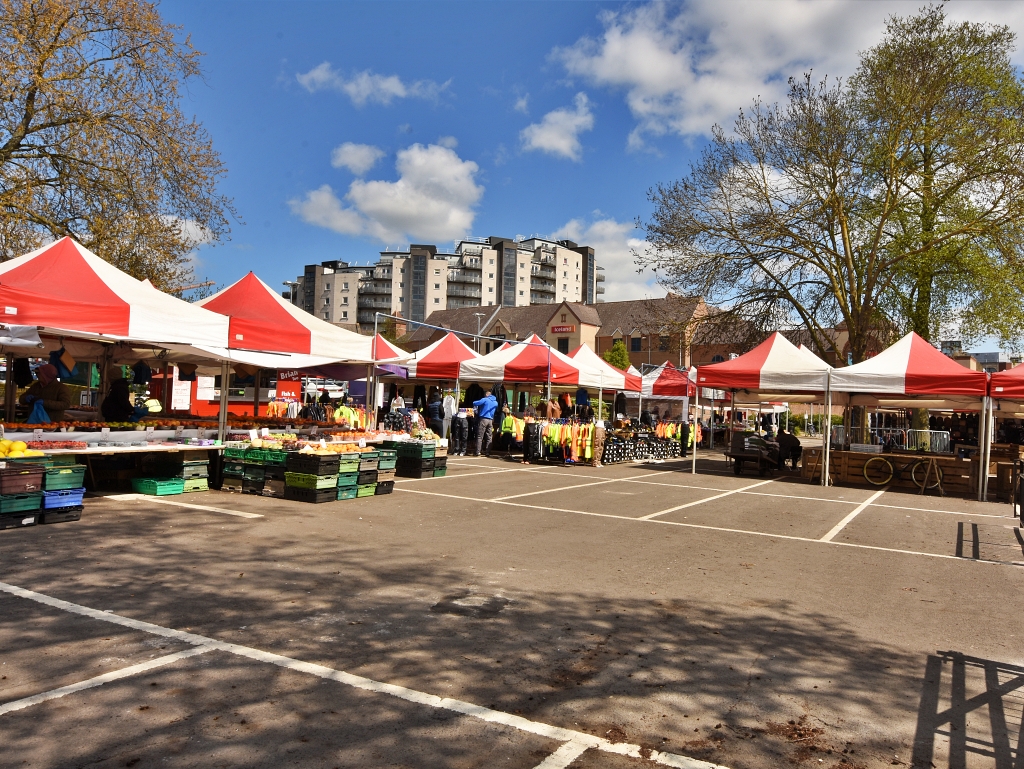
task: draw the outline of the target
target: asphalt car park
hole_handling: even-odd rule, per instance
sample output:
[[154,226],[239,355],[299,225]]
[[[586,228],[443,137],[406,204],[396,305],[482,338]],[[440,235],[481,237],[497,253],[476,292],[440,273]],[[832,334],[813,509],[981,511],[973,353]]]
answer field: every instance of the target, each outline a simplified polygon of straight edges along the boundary
[[446,478],[398,481],[394,494],[319,505],[215,492],[159,500],[129,495],[88,499],[82,521],[0,532],[0,743],[9,766],[635,767],[914,766],[1018,767],[1024,687],[1020,610],[1024,545],[1009,506],[864,488],[824,488],[787,478],[735,477],[716,458],[700,459],[696,475],[686,463],[627,464],[600,468],[525,465],[497,459],[451,458]]

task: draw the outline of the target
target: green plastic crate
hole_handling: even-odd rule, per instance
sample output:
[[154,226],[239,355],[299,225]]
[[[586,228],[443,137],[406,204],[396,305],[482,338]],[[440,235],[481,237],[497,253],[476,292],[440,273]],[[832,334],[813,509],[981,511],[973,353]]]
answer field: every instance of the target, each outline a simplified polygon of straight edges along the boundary
[[433,473],[433,477],[443,477],[446,475],[447,467],[435,467]]
[[44,489],[49,491],[70,489],[83,487],[86,470],[86,465],[67,465],[65,466],[56,466],[47,470],[44,476]]
[[27,511],[36,511],[41,509],[42,505],[43,496],[42,492],[30,492],[28,493],[0,496],[0,514]]
[[254,464],[247,462],[243,467],[243,478],[246,480],[254,480],[261,481],[265,480],[265,474],[264,467],[258,464]]
[[248,449],[244,448],[228,447],[230,448],[225,448],[223,454],[226,459],[243,459],[245,456]]
[[356,487],[357,485],[358,472],[348,472],[339,474],[337,484],[339,488],[346,487]]
[[132,483],[133,491],[137,493],[159,496],[171,495],[175,495],[184,493],[184,480],[171,478],[133,478]]
[[357,497],[366,497],[375,495],[376,487],[376,483],[362,485],[357,487]]
[[60,466],[75,465],[77,464],[77,457],[73,454],[63,454],[59,455],[48,456],[51,466],[56,467]]
[[234,462],[230,462],[226,461],[223,467],[223,471],[225,474],[243,476],[245,471],[245,465],[242,461]]
[[360,461],[357,459],[348,460],[347,458],[340,461],[338,470],[339,474],[358,473]]
[[309,474],[286,472],[285,477],[286,485],[297,488],[312,489],[324,489],[336,487],[338,482],[338,475],[322,476]]
[[358,493],[358,487],[354,486],[348,486],[344,487],[339,487],[338,490],[337,500],[342,500],[353,499],[357,497]]
[[435,454],[435,444],[415,444],[407,441],[403,446],[401,443],[397,449],[397,457],[410,458],[420,458],[422,459],[433,458]]
[[387,459],[381,458],[378,462],[378,470],[392,470],[396,468],[397,462],[396,458]]
[[207,491],[209,491],[208,478],[193,478],[191,479],[185,479],[183,490],[185,493]]

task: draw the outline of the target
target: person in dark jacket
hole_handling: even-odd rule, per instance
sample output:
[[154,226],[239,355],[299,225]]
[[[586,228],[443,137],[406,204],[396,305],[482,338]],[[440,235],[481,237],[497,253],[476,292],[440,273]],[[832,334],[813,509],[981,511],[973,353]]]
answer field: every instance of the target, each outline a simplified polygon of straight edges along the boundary
[[688,454],[688,450],[690,443],[690,432],[692,428],[687,418],[685,416],[681,424],[680,432],[681,454],[681,458],[686,458]]
[[784,469],[786,459],[791,460],[792,467],[795,471],[798,462],[802,454],[802,448],[800,440],[787,429],[782,429],[779,433],[777,440],[779,448],[778,469]]
[[19,399],[20,404],[31,406],[36,400],[41,400],[49,418],[54,422],[64,421],[64,413],[71,405],[70,391],[57,377],[57,368],[51,364],[46,364],[38,367],[36,373],[37,379]]
[[105,421],[112,422],[127,422],[132,420],[135,412],[135,407],[132,401],[127,380],[122,378],[113,381],[107,396],[101,405],[101,412]]
[[428,427],[432,431],[439,436],[444,436],[444,416],[441,396],[439,391],[433,391],[425,408],[425,414]]

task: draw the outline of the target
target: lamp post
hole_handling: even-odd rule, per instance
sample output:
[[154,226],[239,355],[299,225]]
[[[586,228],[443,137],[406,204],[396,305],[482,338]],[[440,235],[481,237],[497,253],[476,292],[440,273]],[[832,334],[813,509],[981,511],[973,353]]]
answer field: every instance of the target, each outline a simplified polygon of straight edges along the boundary
[[481,326],[481,318],[486,317],[486,313],[474,313],[474,315],[477,319],[477,330],[476,341],[476,351],[479,355],[480,351],[479,346]]
[[300,284],[296,281],[283,281],[282,284],[289,287],[289,298],[292,304],[296,304],[295,298],[295,291]]

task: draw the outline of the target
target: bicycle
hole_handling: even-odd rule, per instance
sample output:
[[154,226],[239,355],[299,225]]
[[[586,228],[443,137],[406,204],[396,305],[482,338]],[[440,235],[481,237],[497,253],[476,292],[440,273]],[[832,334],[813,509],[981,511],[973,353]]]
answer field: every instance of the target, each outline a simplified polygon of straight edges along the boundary
[[[924,478],[928,470],[928,459],[913,459],[902,465],[898,465],[896,461],[884,456],[874,456],[865,462],[863,469],[863,476],[868,483],[875,486],[886,486],[893,482],[899,482],[908,474],[913,483],[919,488],[924,488]],[[941,484],[943,476],[942,468],[935,465],[935,473],[928,476],[928,489],[936,488]]]

